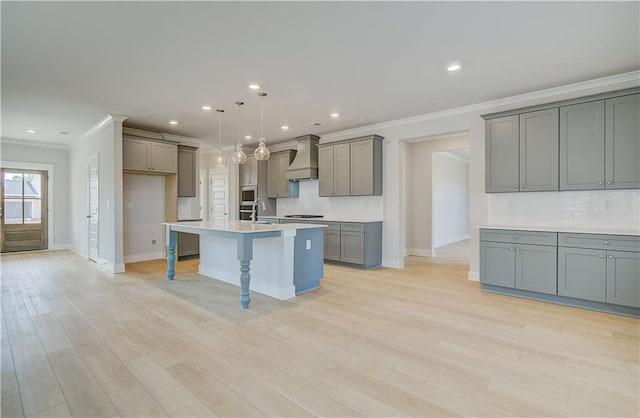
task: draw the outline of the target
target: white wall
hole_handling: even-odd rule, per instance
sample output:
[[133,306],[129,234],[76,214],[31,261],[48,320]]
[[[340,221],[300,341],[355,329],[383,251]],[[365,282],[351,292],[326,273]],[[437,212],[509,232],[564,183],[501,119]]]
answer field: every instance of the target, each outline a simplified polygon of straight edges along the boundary
[[48,192],[53,204],[52,209],[53,217],[49,218],[51,232],[49,238],[49,249],[68,248],[70,243],[69,230],[70,189],[69,184],[69,153],[68,149],[55,148],[25,144],[18,144],[2,139],[0,160],[10,163],[11,167],[19,167],[28,168],[28,163],[53,165],[53,179],[50,179],[52,186]]
[[122,161],[122,123],[124,118],[110,115],[84,134],[73,141],[70,151],[70,232],[71,248],[83,256],[88,257],[87,185],[88,169],[87,163],[89,156],[97,153],[99,157],[99,205],[98,209],[99,223],[99,265],[112,272],[124,272],[123,249]]
[[299,198],[277,198],[277,215],[282,216],[292,214],[319,214],[328,219],[345,220],[383,220],[383,213],[382,196],[327,197],[318,197],[318,191],[319,184],[318,180],[304,180],[299,182]]
[[465,239],[469,237],[468,221],[469,211],[468,186],[468,162],[444,152],[432,153],[433,163],[432,194],[432,219],[433,249]]
[[164,242],[164,228],[161,224],[164,220],[164,190],[164,176],[129,174],[123,174],[123,188],[124,210],[123,216],[124,236],[123,246],[125,263],[163,258],[164,254],[163,246]]
[[434,179],[433,178],[433,155],[438,152],[469,147],[470,141],[468,132],[445,137],[434,137],[418,139],[413,142],[407,143],[408,152],[407,171],[407,193],[405,201],[406,206],[406,253],[411,255],[426,256],[432,256],[434,245],[432,241],[433,233],[432,227],[433,223],[433,204],[432,200]]

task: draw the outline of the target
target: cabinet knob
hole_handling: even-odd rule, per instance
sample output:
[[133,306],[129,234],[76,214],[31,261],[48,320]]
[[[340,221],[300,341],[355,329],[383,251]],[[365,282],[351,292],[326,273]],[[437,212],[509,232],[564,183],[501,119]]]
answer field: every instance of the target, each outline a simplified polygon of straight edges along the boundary
[[615,257],[613,255],[609,255],[608,258],[608,259],[612,259]]
[[523,183],[520,187],[521,189],[525,188],[525,186]]
[[520,248],[516,247],[516,251],[520,251]]
[[605,244],[609,244],[609,241],[606,240],[602,242]]
[[607,181],[607,185],[611,185],[612,183],[612,181]]
[[518,189],[518,184],[514,185],[514,188],[517,189]]
[[509,250],[512,251],[515,249],[512,247],[510,247]]
[[606,257],[602,254],[598,257],[602,258]]
[[604,182],[600,181],[599,180],[598,185],[603,185],[603,183]]
[[517,239],[518,237],[518,235],[513,235],[513,239]]

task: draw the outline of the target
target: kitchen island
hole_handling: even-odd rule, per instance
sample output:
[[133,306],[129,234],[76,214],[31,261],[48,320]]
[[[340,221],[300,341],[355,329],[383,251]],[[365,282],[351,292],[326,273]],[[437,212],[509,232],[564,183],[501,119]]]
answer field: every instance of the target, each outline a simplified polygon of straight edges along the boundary
[[195,222],[163,223],[166,227],[167,249],[167,278],[173,281],[175,274],[175,250],[179,232],[198,234],[200,242],[200,256],[199,273],[241,287],[241,304],[244,309],[248,308],[250,302],[249,289],[282,300],[292,298],[299,293],[319,287],[319,281],[323,276],[323,225],[311,224],[265,224],[245,222]]

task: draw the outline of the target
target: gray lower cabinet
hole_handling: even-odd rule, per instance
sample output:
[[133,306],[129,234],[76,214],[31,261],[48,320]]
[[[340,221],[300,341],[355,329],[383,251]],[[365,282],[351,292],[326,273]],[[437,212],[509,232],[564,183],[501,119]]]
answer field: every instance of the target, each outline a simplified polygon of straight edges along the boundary
[[340,261],[355,264],[364,264],[365,260],[365,238],[363,232],[357,232],[341,231]]
[[605,157],[606,189],[612,189],[640,188],[640,125],[639,121],[640,109],[640,94],[630,95],[606,100]]
[[606,298],[606,252],[594,249],[572,248],[558,247],[558,295],[581,299],[601,302],[605,302]]
[[607,251],[607,291],[606,302],[614,304],[640,308],[640,253],[617,251]]
[[325,260],[337,261],[341,261],[341,235],[340,231],[329,230],[325,227],[324,234],[324,256]]
[[481,283],[490,285],[518,289],[540,293],[556,294],[556,270],[557,262],[555,246],[551,246],[520,244],[509,242],[499,242],[481,241],[480,248]]
[[178,235],[178,258],[185,256],[199,255],[199,234],[194,234],[179,232]]

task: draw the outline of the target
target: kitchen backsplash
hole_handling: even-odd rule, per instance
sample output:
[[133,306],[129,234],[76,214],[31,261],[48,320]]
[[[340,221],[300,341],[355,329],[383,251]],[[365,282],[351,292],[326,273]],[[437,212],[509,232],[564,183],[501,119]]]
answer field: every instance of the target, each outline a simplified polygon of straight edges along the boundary
[[290,214],[305,214],[322,215],[328,218],[334,218],[338,219],[343,218],[369,220],[383,220],[383,203],[382,196],[335,197],[318,197],[318,180],[305,180],[299,182],[299,198],[279,198],[277,204],[277,215],[282,216]]
[[192,198],[178,197],[178,209],[177,216],[179,220],[190,219],[196,219],[201,217],[200,211],[199,198]]
[[586,191],[511,193],[490,194],[488,198],[489,224],[496,225],[558,226],[593,227],[640,230],[640,190],[608,190],[606,191]]

